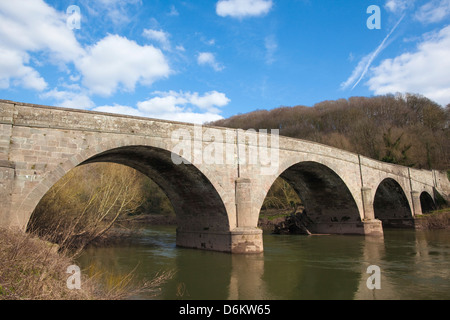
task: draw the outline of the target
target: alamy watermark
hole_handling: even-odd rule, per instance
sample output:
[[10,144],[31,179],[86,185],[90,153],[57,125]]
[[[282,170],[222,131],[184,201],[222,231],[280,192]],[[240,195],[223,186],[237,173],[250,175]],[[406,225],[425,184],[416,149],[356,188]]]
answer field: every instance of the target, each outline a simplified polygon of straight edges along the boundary
[[172,132],[171,139],[174,144],[171,157],[174,164],[189,164],[200,165],[205,164],[228,165],[254,165],[260,167],[260,175],[273,175],[278,171],[279,165],[279,129],[271,130],[269,135],[268,130],[261,130],[257,131],[253,129],[245,130],[224,129],[208,128],[204,129],[201,125],[194,125],[193,132],[186,129],[177,129]]
[[375,29],[381,29],[381,10],[379,6],[375,5],[372,5],[367,8],[367,14],[371,14],[371,15],[367,20],[366,24],[368,29],[372,30]]
[[79,6],[75,5],[71,5],[67,8],[66,12],[67,16],[66,23],[67,27],[71,30],[76,29],[81,29],[81,11]]
[[70,274],[66,282],[67,288],[70,290],[80,290],[81,288],[81,271],[79,267],[75,265],[72,265],[67,268],[66,273]]
[[372,275],[366,280],[366,285],[369,290],[372,290],[377,289],[377,290],[381,289],[381,271],[380,267],[375,265],[372,265],[368,267],[366,272]]

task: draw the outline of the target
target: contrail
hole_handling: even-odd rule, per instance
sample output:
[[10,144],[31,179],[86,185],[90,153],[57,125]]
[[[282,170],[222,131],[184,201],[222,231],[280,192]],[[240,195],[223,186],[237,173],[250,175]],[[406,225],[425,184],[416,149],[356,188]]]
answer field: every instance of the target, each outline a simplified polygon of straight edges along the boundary
[[352,88],[352,90],[356,87],[365,75],[367,72],[371,64],[376,57],[382,50],[385,43],[396,29],[401,22],[405,16],[405,14],[402,15],[402,16],[390,32],[384,39],[380,45],[377,48],[370,58],[360,77],[357,82],[356,82]]

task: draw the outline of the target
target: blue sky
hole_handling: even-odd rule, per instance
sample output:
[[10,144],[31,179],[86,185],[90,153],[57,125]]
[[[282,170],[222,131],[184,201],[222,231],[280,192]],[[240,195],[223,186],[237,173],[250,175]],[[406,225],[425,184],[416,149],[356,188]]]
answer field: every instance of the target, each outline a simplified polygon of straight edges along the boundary
[[[166,0],[65,0],[61,1],[39,0],[0,0],[0,98],[15,101],[200,123],[260,109],[272,109],[280,106],[313,105],[318,102],[356,96],[370,96],[397,92],[421,94],[445,106],[450,100],[450,0],[421,1],[417,0],[199,0],[170,1]],[[366,12],[372,4],[380,9],[380,29],[369,29],[366,22],[375,12]],[[80,14],[67,8],[77,5]]]

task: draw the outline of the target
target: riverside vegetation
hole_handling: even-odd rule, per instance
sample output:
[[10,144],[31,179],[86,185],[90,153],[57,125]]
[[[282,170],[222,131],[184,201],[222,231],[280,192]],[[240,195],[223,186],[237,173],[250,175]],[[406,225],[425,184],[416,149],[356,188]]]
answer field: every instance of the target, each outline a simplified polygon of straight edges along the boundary
[[161,213],[171,212],[161,191],[150,180],[131,168],[114,164],[93,164],[74,169],[53,186],[41,201],[33,213],[26,234],[19,231],[0,229],[0,299],[96,299],[124,299],[142,291],[157,293],[161,285],[173,276],[173,271],[160,273],[148,280],[136,282],[133,273],[122,274],[93,265],[82,271],[82,290],[69,290],[65,282],[68,278],[67,267],[75,264],[76,258],[87,245],[94,244],[104,238],[122,239],[130,234],[111,232],[114,226],[124,218],[132,216],[151,206],[155,208]]
[[[49,190],[33,213],[26,234],[18,233],[8,230],[0,230],[0,299],[121,299],[133,294],[135,290],[152,290],[156,292],[159,286],[171,277],[171,273],[160,274],[145,283],[133,283],[131,274],[112,274],[93,266],[83,271],[83,290],[70,291],[66,287],[66,269],[87,245],[105,245],[112,241],[120,241],[129,237],[131,232],[138,232],[133,223],[154,222],[165,224],[175,222],[175,216],[171,203],[160,188],[147,177],[133,169],[120,165],[108,163],[99,163],[80,166],[72,170]],[[261,110],[215,122],[211,125],[247,129],[280,129],[280,135],[309,140],[329,145],[387,162],[419,168],[447,170],[449,166],[450,141],[449,136],[450,105],[444,108],[421,96],[408,94],[380,96],[369,98],[358,97],[320,103],[312,107],[283,107],[271,110]],[[287,182],[279,178],[272,186],[261,209],[260,228],[270,228],[302,209],[301,200]],[[420,225],[424,228],[448,227],[450,213],[445,210],[422,218]]]
[[163,284],[172,277],[172,272],[160,273],[150,280],[136,280],[133,273],[120,273],[116,271],[106,270],[93,264],[81,272],[81,288],[77,290],[71,290],[66,286],[70,274],[66,273],[68,267],[74,264],[74,255],[69,251],[60,251],[56,245],[43,240],[34,235],[12,230],[0,229],[0,300],[121,300],[143,292],[156,295]]
[[209,123],[216,126],[245,129],[279,129],[282,136],[309,140],[363,155],[381,161],[422,169],[448,170],[450,166],[450,103],[444,108],[432,101],[419,95],[409,94],[400,94],[369,97],[355,97],[333,101],[320,102],[312,107],[301,106],[289,107],[282,107],[271,110],[260,110]]

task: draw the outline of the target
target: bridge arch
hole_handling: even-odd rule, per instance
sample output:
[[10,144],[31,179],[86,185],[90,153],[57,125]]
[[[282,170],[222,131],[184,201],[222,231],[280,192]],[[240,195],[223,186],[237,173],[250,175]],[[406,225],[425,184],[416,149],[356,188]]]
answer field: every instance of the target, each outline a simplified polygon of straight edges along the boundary
[[[299,196],[303,203],[308,217],[312,220],[312,224],[308,226],[309,230],[314,233],[359,233],[356,226],[361,223],[361,216],[356,202],[351,192],[342,178],[333,170],[328,166],[319,162],[313,161],[303,161],[294,164],[285,169],[279,176],[291,185]],[[271,187],[266,190],[266,196]]]
[[375,193],[374,198],[373,205],[375,218],[381,220],[384,226],[392,226],[394,227],[403,225],[405,220],[413,219],[412,211],[407,197],[401,185],[395,180],[391,178],[386,178],[380,182]]
[[436,209],[436,205],[432,197],[428,192],[424,191],[420,194],[420,199],[421,209],[422,213],[428,213]]
[[[111,143],[105,143],[85,150],[75,155],[52,171],[25,197],[17,210],[16,216],[20,220],[18,224],[25,229],[33,211],[41,199],[53,185],[73,168],[86,164],[103,162],[120,164],[136,169],[150,178],[163,190],[171,202],[177,216],[178,233],[185,235],[202,233],[226,232],[230,230],[228,215],[221,193],[221,188],[212,182],[203,169],[189,163],[175,164],[172,160],[170,151],[156,143],[152,145],[139,143],[131,144],[127,141],[115,141]],[[188,242],[188,247],[201,247],[205,249],[212,249],[213,244],[208,242],[208,236],[204,235],[202,240],[197,243]],[[182,245],[187,241],[180,241],[177,235],[177,244]],[[225,245],[224,251],[228,250]]]

